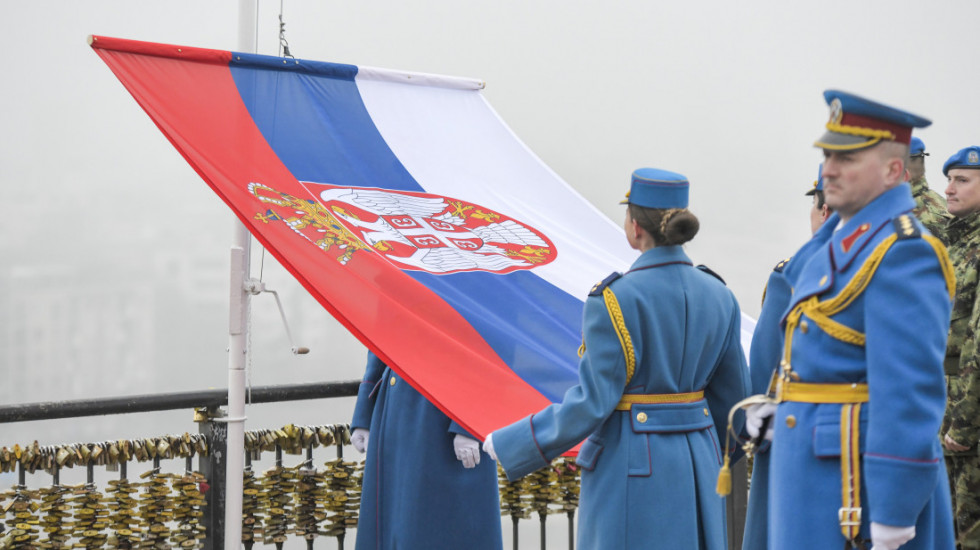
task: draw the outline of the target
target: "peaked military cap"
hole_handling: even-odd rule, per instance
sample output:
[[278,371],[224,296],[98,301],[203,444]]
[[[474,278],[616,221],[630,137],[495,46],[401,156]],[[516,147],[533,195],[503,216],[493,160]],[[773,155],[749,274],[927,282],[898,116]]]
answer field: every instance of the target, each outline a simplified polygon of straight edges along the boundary
[[689,183],[686,177],[680,174],[655,168],[639,168],[632,173],[630,190],[626,195],[626,199],[619,204],[632,204],[643,207],[663,209],[678,208],[688,208]]
[[872,101],[853,94],[835,90],[826,90],[823,95],[830,108],[830,117],[826,125],[826,133],[817,140],[814,146],[829,150],[857,150],[866,148],[887,140],[909,145],[913,128],[923,128],[930,125],[931,121],[909,112]]
[[804,195],[810,196],[814,195],[818,191],[823,191],[823,186],[822,171],[823,163],[819,163],[817,179],[813,183],[813,187]]
[[929,153],[925,152],[925,147],[924,143],[920,138],[913,136],[910,142],[910,152],[909,150],[910,157],[929,156]]
[[980,169],[980,147],[976,146],[971,146],[962,149],[950,157],[943,165],[943,173],[948,176],[948,170],[957,168]]

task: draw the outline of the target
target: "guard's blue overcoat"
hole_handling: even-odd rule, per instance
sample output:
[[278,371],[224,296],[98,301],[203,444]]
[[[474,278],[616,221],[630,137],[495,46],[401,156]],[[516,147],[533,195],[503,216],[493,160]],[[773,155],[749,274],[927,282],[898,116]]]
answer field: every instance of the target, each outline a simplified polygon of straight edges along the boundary
[[369,353],[365,375],[359,390],[351,427],[370,429],[356,540],[357,550],[460,550],[499,550],[502,546],[502,537],[496,463],[482,451],[480,465],[467,470],[455,456],[453,441],[457,433],[468,434],[374,355]]
[[[584,307],[584,353],[579,366],[579,384],[568,390],[562,402],[493,433],[494,449],[509,478],[513,480],[549,464],[551,460],[587,437],[576,460],[583,467],[577,545],[584,550],[656,548],[724,550],[726,546],[725,501],[715,493],[728,410],[748,392],[748,374],[740,340],[740,311],[735,298],[722,282],[694,267],[680,246],[652,248],[642,254],[627,273],[608,284],[621,309],[636,358],[635,374],[628,382],[625,352],[601,292],[592,291]],[[624,394],[673,394],[704,390],[705,398],[691,403],[634,405],[632,411],[614,410]]]
[[[791,260],[784,260],[775,267],[766,284],[761,310],[753,334],[749,357],[749,366],[752,395],[767,394],[774,373],[777,369],[783,352],[781,319],[792,295],[790,286],[783,272]],[[766,550],[768,537],[769,460],[769,443],[764,440],[754,456],[742,546],[742,550]]]
[[[862,406],[860,419],[861,485],[861,537],[870,540],[870,521],[892,526],[915,525],[916,535],[901,550],[954,548],[949,490],[938,436],[945,406],[943,363],[951,300],[942,266],[944,252],[937,252],[921,234],[928,234],[909,212],[914,206],[908,184],[902,184],[878,196],[835,232],[841,218],[835,213],[795,256],[785,271],[794,289],[790,308],[810,297],[833,298],[856,274],[878,244],[896,232],[900,237],[885,254],[865,290],[847,308],[832,316],[832,320],[866,335],[866,346],[848,343],[831,336],[812,318],[804,314],[789,340],[791,369],[802,383],[868,383],[870,400]],[[769,548],[817,549],[842,548],[845,541],[837,518],[842,501],[840,404],[780,403],[774,419],[775,433],[771,448],[769,520]]]

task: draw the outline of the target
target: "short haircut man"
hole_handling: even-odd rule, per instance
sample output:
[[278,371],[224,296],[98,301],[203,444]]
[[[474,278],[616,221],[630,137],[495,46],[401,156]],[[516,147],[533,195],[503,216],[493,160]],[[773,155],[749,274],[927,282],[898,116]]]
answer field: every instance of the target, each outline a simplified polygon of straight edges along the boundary
[[980,267],[980,147],[972,146],[961,149],[950,157],[942,167],[948,181],[946,190],[948,209],[954,217],[946,227],[947,244],[956,279],[956,292],[947,345],[945,366],[946,370],[948,402],[943,427],[943,443],[948,452],[946,458],[951,487],[957,539],[962,549],[980,549],[980,495],[976,481],[980,472],[980,458],[977,451],[980,440],[980,378],[978,374],[978,344],[977,331],[980,327],[980,306],[977,302],[978,271]]
[[[771,548],[815,549],[872,547],[908,550],[954,548],[948,484],[936,482],[946,476],[938,434],[945,406],[943,365],[953,283],[945,247],[908,213],[915,205],[904,175],[912,129],[931,124],[922,117],[845,92],[829,90],[823,94],[832,112],[824,134],[814,144],[825,154],[822,175],[825,201],[835,211],[786,266],[784,273],[793,292],[783,316],[784,350],[775,392],[770,455],[769,543]],[[746,427],[765,425],[767,403],[747,412]]]

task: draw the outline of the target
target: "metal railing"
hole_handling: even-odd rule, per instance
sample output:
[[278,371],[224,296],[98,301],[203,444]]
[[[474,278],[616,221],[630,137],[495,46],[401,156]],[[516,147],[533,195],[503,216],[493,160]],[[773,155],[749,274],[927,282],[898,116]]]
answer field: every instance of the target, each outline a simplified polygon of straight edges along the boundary
[[[18,486],[8,495],[7,510],[0,509],[0,519],[8,512],[13,512],[14,526],[4,535],[0,528],[0,547],[21,548],[42,521],[25,506],[39,508],[39,504],[30,500],[51,499],[50,492],[27,492],[26,474],[40,470],[52,474],[52,486],[59,488],[61,469],[82,466],[86,468],[86,488],[93,485],[95,465],[120,471],[120,481],[127,479],[127,465],[133,462],[152,462],[152,469],[140,476],[148,485],[170,483],[187,488],[188,483],[179,476],[160,474],[161,459],[185,459],[185,476],[191,476],[193,457],[199,458],[195,479],[206,480],[207,491],[199,491],[205,502],[192,512],[200,516],[198,522],[206,536],[198,547],[210,550],[224,548],[224,494],[227,430],[220,407],[227,404],[227,390],[212,390],[10,405],[0,407],[0,423],[8,423],[122,414],[194,409],[199,433],[131,440],[52,446],[29,445],[0,448],[0,473],[17,469]],[[254,404],[356,396],[360,381],[350,381],[276,386],[252,387],[249,401]],[[283,447],[294,447],[291,436],[279,430],[262,430],[250,433],[257,438],[247,444],[251,452],[247,459],[260,450],[275,450],[280,467]],[[347,428],[321,427],[312,441],[304,441],[306,448],[329,443],[335,445],[341,458]],[[166,533],[168,528],[161,522],[147,527]],[[101,547],[104,541],[78,542],[88,546]],[[339,547],[343,549],[343,532],[337,536]],[[301,427],[295,440],[301,441],[303,434]],[[16,510],[19,499],[25,510]],[[93,534],[100,529],[90,529],[88,533]],[[5,500],[0,492],[0,505]]]
[[[93,483],[93,467],[103,465],[110,471],[120,471],[120,480],[113,486],[116,496],[127,478],[128,462],[152,462],[152,469],[140,476],[150,478],[144,484],[164,484],[169,479],[175,489],[182,486],[189,493],[175,497],[191,510],[181,516],[198,515],[200,519],[180,528],[206,533],[197,547],[208,550],[224,548],[225,492],[227,425],[221,421],[223,405],[227,404],[227,391],[219,389],[199,391],[0,406],[0,424],[118,414],[194,409],[199,433],[139,440],[67,445],[18,449],[19,457],[6,447],[0,448],[0,473],[18,469],[18,487],[26,490],[26,474],[41,470],[52,474],[52,487],[59,487],[59,470],[84,465],[88,487]],[[360,479],[355,476],[353,463],[343,461],[343,446],[349,443],[347,425],[296,427],[291,425],[282,429],[250,431],[246,435],[246,500],[264,491],[254,476],[250,478],[252,460],[263,451],[275,451],[274,475],[297,479],[305,476],[305,485],[317,482],[317,476],[343,480],[332,489],[359,494]],[[535,490],[529,492],[520,484],[501,481],[501,505],[504,515],[511,515],[512,549],[517,550],[519,520],[538,515],[541,550],[547,548],[546,523],[548,515],[565,513],[568,523],[568,549],[574,550],[574,525],[578,478],[572,461],[559,459],[550,468],[532,474]],[[250,404],[356,396],[360,381],[352,381],[257,387],[250,389]],[[747,497],[745,460],[733,467],[733,494],[727,499],[729,549],[740,549]],[[343,549],[346,528],[356,526],[356,510],[344,512],[342,503],[331,510],[331,524],[326,532],[296,527],[291,531],[305,537],[310,549],[317,534],[337,538],[338,548]],[[281,549],[285,533],[281,525],[267,520],[265,527],[276,532],[264,537],[254,522],[264,519],[253,515],[250,529],[248,523],[255,506],[254,502],[245,505],[243,539],[246,549],[256,542],[274,543]],[[312,465],[313,447],[335,445],[338,459],[327,463],[327,472],[320,472]],[[184,475],[160,473],[160,459],[185,459]],[[283,467],[282,454],[306,454],[306,460],[293,467]],[[5,536],[0,528],[0,549],[24,547],[12,544],[11,529]],[[199,497],[191,485],[205,483]],[[168,535],[170,529],[158,523],[158,531]],[[199,458],[197,472],[192,467],[193,457]],[[116,540],[113,548],[127,548]],[[43,498],[53,499],[49,489]],[[0,510],[0,521],[8,510]],[[0,506],[5,499],[0,491]],[[274,485],[277,481],[260,480]]]

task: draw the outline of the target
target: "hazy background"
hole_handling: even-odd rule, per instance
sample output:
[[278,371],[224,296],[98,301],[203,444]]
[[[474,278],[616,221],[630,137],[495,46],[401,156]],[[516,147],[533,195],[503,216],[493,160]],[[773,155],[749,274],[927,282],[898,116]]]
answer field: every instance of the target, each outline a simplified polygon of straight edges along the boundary
[[[822,154],[811,146],[828,117],[821,91],[839,87],[931,117],[935,124],[918,134],[928,146],[927,176],[934,190],[943,191],[942,162],[960,147],[980,143],[980,110],[977,106],[980,4],[974,0],[924,2],[905,0],[798,2],[776,1],[606,1],[532,0],[395,2],[284,0],[283,11],[291,53],[300,58],[481,78],[487,82],[485,95],[520,138],[573,187],[617,223],[622,219],[620,200],[634,167],[655,166],[685,173],[692,183],[691,208],[702,220],[702,232],[688,248],[695,262],[708,264],[725,277],[749,315],[758,315],[760,292],[770,269],[808,238],[807,196]],[[228,259],[233,216],[182,159],[86,43],[89,34],[227,50],[238,50],[238,2],[99,0],[72,2],[0,0],[0,31],[5,47],[0,97],[0,404],[220,388],[227,382]],[[310,355],[293,357],[272,296],[253,299],[250,380],[257,385],[357,379],[362,375],[364,349],[256,245],[251,273],[281,293],[296,344],[311,347]],[[0,425],[0,446],[38,441],[48,444],[192,432],[191,410],[165,414]],[[249,407],[246,429],[349,421],[352,399]],[[280,1],[259,1],[258,53],[278,55]]]

